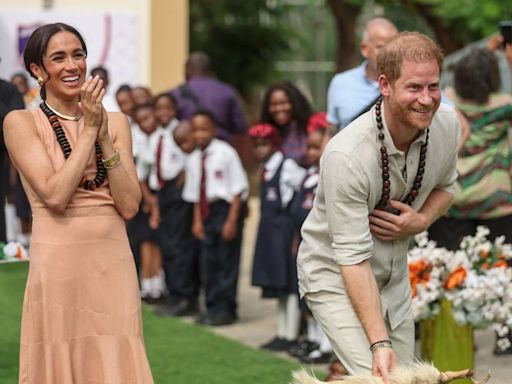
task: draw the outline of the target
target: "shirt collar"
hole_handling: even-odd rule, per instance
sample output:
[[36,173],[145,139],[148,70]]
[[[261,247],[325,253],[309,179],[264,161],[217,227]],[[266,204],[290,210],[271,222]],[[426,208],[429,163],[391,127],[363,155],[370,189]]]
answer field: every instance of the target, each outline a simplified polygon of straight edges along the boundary
[[265,171],[269,172],[273,172],[278,168],[284,157],[282,152],[280,151],[276,151],[264,165],[264,167]]
[[164,130],[168,130],[172,131],[178,126],[179,122],[179,120],[175,118],[173,118],[167,125],[160,127]]
[[[384,127],[383,131],[384,135],[384,145],[386,146],[388,155],[392,155],[398,153],[402,153],[402,151],[398,150],[395,145],[388,128],[386,123],[384,105],[383,107],[384,102],[383,100],[381,110],[382,116],[382,120]],[[379,131],[377,127],[376,117],[375,112],[375,106],[373,106],[371,110],[372,116],[373,125],[375,130],[375,135],[377,143],[380,149],[380,140],[378,139],[378,135]],[[421,144],[425,143],[426,137],[426,129],[421,131],[417,138],[411,143],[411,146],[417,143]]]
[[215,138],[212,139],[212,140],[206,148],[202,151],[201,150],[202,154],[207,156],[211,155],[214,150],[216,145],[219,140]]
[[378,88],[378,83],[377,81],[368,79],[366,75],[366,70],[368,65],[368,61],[366,60],[365,59],[359,67],[361,72],[361,74],[362,78],[369,84],[370,84],[376,88]]

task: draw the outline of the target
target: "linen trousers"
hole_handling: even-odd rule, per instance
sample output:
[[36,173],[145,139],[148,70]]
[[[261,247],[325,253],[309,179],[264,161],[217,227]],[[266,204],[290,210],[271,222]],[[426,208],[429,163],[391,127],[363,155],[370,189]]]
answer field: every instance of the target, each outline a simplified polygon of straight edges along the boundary
[[[347,294],[324,291],[306,293],[304,298],[313,315],[327,336],[336,355],[350,375],[366,375],[371,374],[372,366],[372,355],[369,342]],[[385,318],[388,333],[399,364],[408,364],[414,361],[414,323],[412,315],[407,318],[395,329],[391,330],[387,316]]]

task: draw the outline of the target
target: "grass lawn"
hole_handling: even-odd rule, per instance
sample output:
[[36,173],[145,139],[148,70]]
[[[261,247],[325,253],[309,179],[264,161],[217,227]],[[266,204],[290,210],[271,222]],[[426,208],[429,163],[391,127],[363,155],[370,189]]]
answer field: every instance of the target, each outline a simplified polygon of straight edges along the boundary
[[[184,323],[178,319],[158,317],[148,310],[143,310],[144,328],[147,351],[156,384],[192,384],[196,383],[221,384],[284,384],[290,382],[290,372],[300,366],[267,352],[253,349],[209,332],[207,328]],[[28,263],[15,263],[17,264],[0,265],[0,382],[8,384],[17,382],[18,372],[19,328],[23,294],[26,279]]]

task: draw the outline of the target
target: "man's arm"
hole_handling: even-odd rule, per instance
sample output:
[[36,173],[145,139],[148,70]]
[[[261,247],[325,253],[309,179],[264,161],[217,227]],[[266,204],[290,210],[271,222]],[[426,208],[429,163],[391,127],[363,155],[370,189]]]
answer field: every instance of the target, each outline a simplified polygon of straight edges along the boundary
[[[370,344],[389,339],[387,330],[381,310],[380,294],[368,259],[364,261],[355,265],[345,265],[340,267],[343,279],[349,298],[356,313],[362,325]],[[396,356],[394,352],[391,348],[378,348],[373,352],[372,375],[382,376],[385,382],[387,380],[389,370],[393,367],[396,362]]]
[[397,209],[401,212],[398,216],[380,209],[375,209],[369,217],[371,233],[381,240],[394,240],[403,239],[427,230],[430,225],[442,215],[444,214],[451,204],[453,197],[452,193],[439,189],[432,191],[418,212],[408,205],[398,201],[390,200],[390,206]]
[[[333,251],[334,261],[340,265],[340,272],[350,300],[370,344],[383,340],[389,340],[387,330],[381,309],[380,294],[369,260],[372,255],[373,243],[370,232],[367,218],[368,212],[368,205],[367,201],[370,188],[370,182],[359,168],[354,158],[342,153],[327,151],[321,163],[322,183],[325,199],[325,207]],[[386,382],[389,370],[395,363],[396,357],[394,351],[390,348],[377,348],[373,354],[372,373],[382,377]]]

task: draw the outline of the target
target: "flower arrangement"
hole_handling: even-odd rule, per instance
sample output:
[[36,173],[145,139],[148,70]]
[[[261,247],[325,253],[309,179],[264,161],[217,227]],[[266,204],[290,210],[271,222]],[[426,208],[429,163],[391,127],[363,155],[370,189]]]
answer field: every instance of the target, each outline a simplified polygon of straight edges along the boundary
[[7,262],[12,261],[23,260],[28,259],[28,252],[21,243],[17,242],[9,242],[6,244],[0,241],[0,262]]
[[454,319],[461,325],[469,324],[478,329],[493,325],[499,336],[498,346],[503,349],[510,347],[510,341],[506,337],[512,328],[512,270],[507,262],[512,261],[512,244],[504,244],[504,237],[498,237],[493,243],[486,239],[490,232],[486,227],[478,227],[475,236],[468,236],[464,238],[458,251],[449,251],[444,248],[437,248],[435,242],[428,239],[426,232],[416,236],[416,246],[410,250],[408,255],[409,273],[413,298],[413,309],[415,321],[434,317],[439,311],[441,298],[451,302]]

